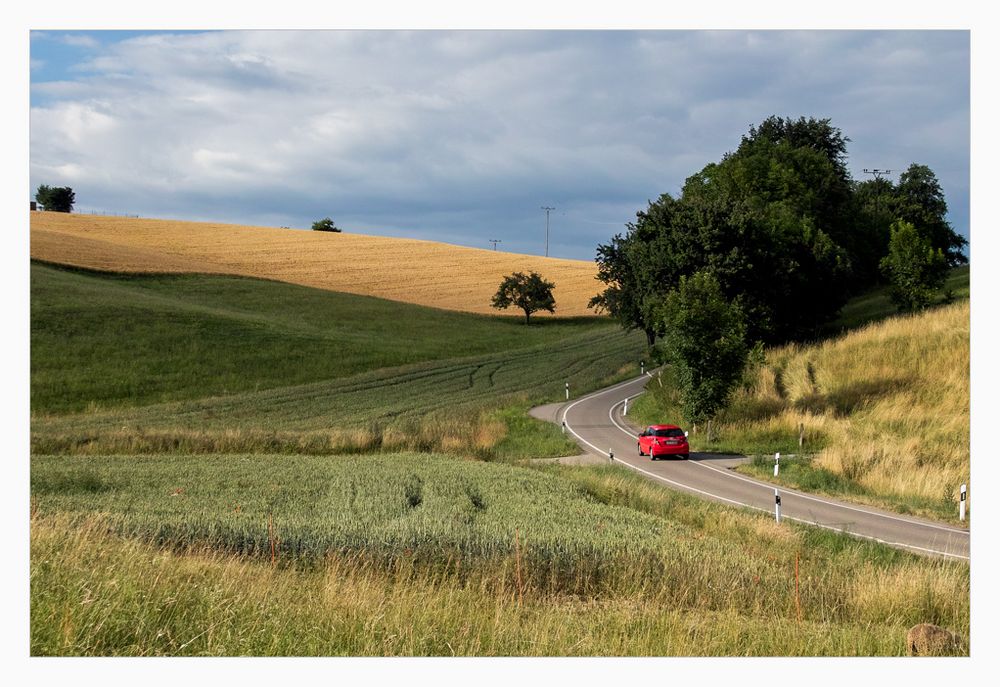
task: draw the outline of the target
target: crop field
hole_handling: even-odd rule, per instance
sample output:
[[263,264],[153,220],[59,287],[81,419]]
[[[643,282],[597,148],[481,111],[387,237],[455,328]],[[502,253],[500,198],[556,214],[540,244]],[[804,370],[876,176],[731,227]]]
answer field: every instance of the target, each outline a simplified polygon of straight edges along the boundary
[[918,621],[939,622],[968,636],[968,565],[926,559],[838,534],[774,522],[764,515],[722,507],[653,485],[621,467],[534,469],[420,453],[371,456],[143,456],[97,457],[35,456],[32,460],[32,655],[243,655],[247,654],[364,655],[901,655],[907,628]]
[[[557,317],[594,316],[586,302],[600,290],[594,262],[551,258],[463,247],[427,241],[341,233],[151,219],[109,217],[35,211],[31,215],[31,258],[43,261],[112,272],[228,274],[269,279],[316,288],[363,295],[457,311],[488,314],[497,312],[489,304],[503,276],[516,271],[536,271],[553,283]],[[552,317],[547,313],[537,313],[541,318]]]
[[[569,381],[574,396],[636,373],[643,349],[640,336],[623,334],[614,324],[593,319],[552,319],[527,328],[513,318],[476,316],[259,280],[204,275],[126,277],[72,272],[41,265],[32,265],[32,444],[34,452],[136,452],[301,451],[312,453],[398,449],[469,451],[486,458],[505,437],[514,417],[497,418],[500,410],[557,400]],[[553,427],[536,422],[536,437],[548,447],[542,456],[574,450]]]
[[[704,427],[691,436],[695,450],[765,454],[806,454],[782,471],[779,479],[790,486],[819,491],[949,521],[957,521],[957,501],[961,483],[970,484],[970,303],[961,301],[915,315],[892,317],[818,344],[796,344],[767,350],[765,363],[755,370],[713,426],[713,441],[708,441]],[[674,386],[665,380],[663,386],[650,383],[648,393],[633,406],[639,419],[680,418]],[[761,477],[768,477],[774,462],[762,461],[746,469]],[[799,425],[804,428],[804,449],[798,448]]]

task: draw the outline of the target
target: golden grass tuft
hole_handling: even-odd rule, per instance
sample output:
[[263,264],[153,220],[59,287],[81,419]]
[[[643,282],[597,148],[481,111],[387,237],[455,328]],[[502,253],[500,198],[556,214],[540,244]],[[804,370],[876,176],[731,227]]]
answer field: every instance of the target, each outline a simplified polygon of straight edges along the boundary
[[555,284],[556,316],[594,316],[586,302],[600,290],[595,263],[462,247],[436,242],[345,233],[333,233],[226,224],[34,212],[31,216],[31,258],[54,263],[113,272],[225,274],[269,279],[317,288],[377,297],[438,308],[475,313],[498,313],[489,304],[502,277],[516,271],[536,271]]

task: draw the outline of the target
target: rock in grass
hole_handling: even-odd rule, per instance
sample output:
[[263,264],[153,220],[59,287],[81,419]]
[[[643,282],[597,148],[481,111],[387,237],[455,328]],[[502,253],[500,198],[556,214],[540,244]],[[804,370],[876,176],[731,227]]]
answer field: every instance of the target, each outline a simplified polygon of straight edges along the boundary
[[953,655],[962,651],[965,644],[961,637],[950,631],[937,625],[926,623],[914,625],[907,633],[907,651],[910,656],[936,656]]

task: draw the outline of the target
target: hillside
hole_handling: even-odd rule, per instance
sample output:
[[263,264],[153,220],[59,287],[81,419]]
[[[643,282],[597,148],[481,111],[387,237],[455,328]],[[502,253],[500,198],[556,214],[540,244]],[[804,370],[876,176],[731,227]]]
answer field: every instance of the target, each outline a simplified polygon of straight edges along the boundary
[[600,290],[594,262],[550,258],[463,247],[429,241],[239,225],[38,212],[31,213],[31,258],[48,262],[114,272],[143,273],[199,273],[236,275],[269,279],[316,288],[377,297],[438,308],[475,313],[496,313],[489,302],[503,276],[516,271],[536,271],[555,284],[556,316],[593,316],[586,302]]
[[[804,455],[799,461],[787,461],[779,477],[784,484],[930,516],[954,519],[960,483],[968,483],[970,466],[970,302],[965,300],[912,315],[891,317],[815,344],[793,344],[768,350],[765,361],[752,373],[714,425],[711,442],[703,430],[692,437],[695,450],[765,455],[752,471],[766,479],[772,472],[774,452]],[[680,420],[678,397],[664,374],[662,386],[649,384],[650,392],[634,407],[642,421]],[[798,447],[799,424],[804,428],[805,446]]]

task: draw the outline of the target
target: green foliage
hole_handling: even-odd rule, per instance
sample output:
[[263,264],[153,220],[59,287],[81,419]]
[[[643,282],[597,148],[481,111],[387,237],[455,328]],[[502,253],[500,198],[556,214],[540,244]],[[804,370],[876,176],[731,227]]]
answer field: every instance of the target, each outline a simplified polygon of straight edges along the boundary
[[932,302],[935,293],[944,285],[948,270],[948,263],[942,248],[934,248],[930,240],[920,234],[913,224],[900,220],[892,224],[889,253],[881,262],[882,270],[891,283],[891,298],[901,312],[924,309]]
[[942,251],[949,266],[965,264],[969,261],[962,251],[968,242],[954,231],[946,220],[947,206],[940,184],[932,170],[927,166],[914,163],[901,176],[895,191],[895,217],[912,224],[920,235],[928,240],[932,248]]
[[36,201],[47,211],[71,213],[75,201],[75,194],[71,187],[52,187],[45,185],[40,185],[37,190],[35,197]]
[[741,308],[727,301],[717,280],[709,272],[698,272],[689,278],[681,277],[679,287],[667,296],[660,310],[664,333],[660,348],[664,361],[673,367],[673,374],[680,387],[685,417],[690,422],[700,422],[711,417],[724,406],[728,397],[742,377],[748,354],[748,348],[744,337],[746,329]]
[[341,232],[341,229],[337,228],[331,218],[327,217],[313,223],[311,228],[315,231],[336,232]]
[[552,291],[556,284],[545,280],[535,271],[527,275],[521,272],[516,272],[505,277],[500,284],[496,293],[492,299],[492,307],[499,309],[506,309],[511,306],[516,306],[525,312],[525,325],[530,324],[530,314],[540,310],[554,312],[555,302]]
[[614,317],[624,328],[644,330],[650,346],[662,332],[654,308],[681,278],[707,268],[716,276],[727,298],[740,301],[746,317],[748,340],[776,343],[813,337],[835,317],[850,295],[863,292],[881,280],[880,260],[889,251],[890,225],[897,217],[909,221],[953,266],[967,261],[962,251],[967,242],[953,231],[945,219],[947,207],[939,184],[930,168],[914,164],[901,176],[898,187],[886,178],[854,183],[846,166],[846,137],[826,119],[769,117],[743,137],[738,148],[688,178],[678,199],[665,194],[636,213],[636,221],[628,224],[626,233],[597,248],[598,277],[606,286],[589,305]]

